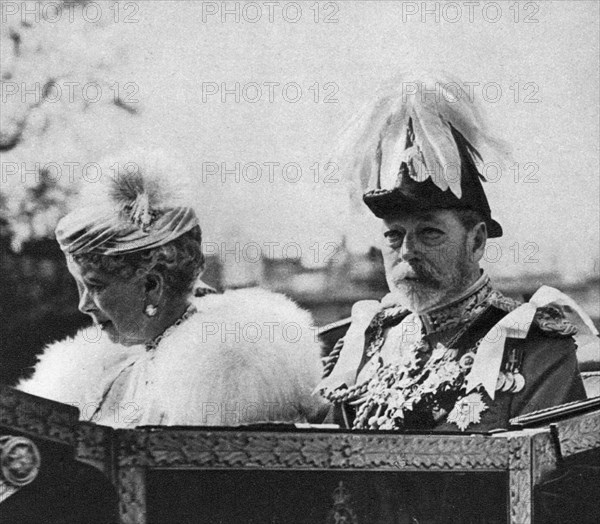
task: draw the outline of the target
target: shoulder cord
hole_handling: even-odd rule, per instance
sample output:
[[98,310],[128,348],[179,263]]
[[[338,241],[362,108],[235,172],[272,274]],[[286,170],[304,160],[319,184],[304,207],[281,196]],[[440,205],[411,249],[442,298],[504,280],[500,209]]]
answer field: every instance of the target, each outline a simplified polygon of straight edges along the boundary
[[323,363],[323,367],[322,378],[326,378],[330,375],[334,368],[339,358],[344,342],[344,337],[341,337],[336,343],[328,355],[322,359]]

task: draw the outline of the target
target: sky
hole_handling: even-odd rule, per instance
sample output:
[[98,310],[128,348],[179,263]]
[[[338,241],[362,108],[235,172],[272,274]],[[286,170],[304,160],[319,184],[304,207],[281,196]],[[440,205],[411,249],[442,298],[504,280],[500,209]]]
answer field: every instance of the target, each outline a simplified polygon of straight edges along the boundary
[[322,263],[330,243],[339,244],[343,235],[352,249],[360,251],[378,243],[380,225],[367,213],[347,205],[348,173],[334,172],[329,164],[341,131],[353,115],[373,97],[379,84],[401,70],[445,70],[469,83],[484,108],[493,131],[512,145],[515,167],[490,176],[496,180],[485,185],[494,217],[504,226],[505,236],[495,240],[487,257],[492,272],[513,273],[558,269],[567,278],[598,273],[600,235],[598,18],[599,3],[586,1],[470,3],[358,1],[318,2],[207,2],[201,1],[135,1],[136,12],[120,11],[134,22],[116,24],[113,34],[128,52],[119,73],[121,82],[135,82],[141,117],[120,139],[120,145],[141,144],[166,149],[190,166],[196,185],[198,209],[207,241],[255,242],[278,257],[286,243],[299,243],[306,262]]
[[[471,10],[463,2],[449,4],[413,2],[320,2],[319,11],[301,2],[302,14],[289,1],[273,4],[271,14],[266,3],[153,1],[140,3],[139,22],[126,28],[133,38],[129,75],[137,84],[152,136],[182,151],[200,181],[199,190],[208,237],[242,234],[261,242],[338,242],[342,233],[350,237],[349,244],[359,250],[374,242],[378,224],[344,205],[346,173],[333,173],[325,168],[341,130],[360,107],[372,98],[379,84],[401,69],[445,70],[469,83],[485,109],[493,131],[512,145],[516,166],[489,177],[500,180],[485,185],[493,212],[504,227],[505,236],[496,242],[506,272],[557,268],[565,273],[598,272],[599,218],[598,4],[594,2],[482,2]],[[240,162],[239,182],[235,182],[235,162]],[[222,183],[223,165],[231,170]],[[499,258],[490,251],[490,261]]]

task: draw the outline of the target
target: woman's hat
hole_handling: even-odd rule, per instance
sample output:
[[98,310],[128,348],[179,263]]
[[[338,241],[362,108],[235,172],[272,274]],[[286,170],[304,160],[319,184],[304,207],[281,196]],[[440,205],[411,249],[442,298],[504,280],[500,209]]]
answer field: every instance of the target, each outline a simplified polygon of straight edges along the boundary
[[85,184],[81,193],[77,208],[58,222],[56,236],[63,252],[70,255],[91,254],[116,255],[136,252],[161,246],[175,239],[199,225],[191,200],[194,193],[188,186],[183,172],[158,152],[147,153],[136,151],[129,155],[107,161],[103,164],[111,167],[101,172],[102,177],[98,182]]

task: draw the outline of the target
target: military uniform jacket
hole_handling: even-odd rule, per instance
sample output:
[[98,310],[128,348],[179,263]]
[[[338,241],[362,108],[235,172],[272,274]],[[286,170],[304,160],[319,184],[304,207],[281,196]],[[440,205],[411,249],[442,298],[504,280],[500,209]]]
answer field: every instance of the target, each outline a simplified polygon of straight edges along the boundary
[[[507,427],[511,418],[542,409],[587,398],[578,366],[575,337],[577,329],[566,317],[560,306],[548,305],[537,309],[525,338],[506,338],[501,359],[493,399],[481,386],[467,395],[464,383],[483,339],[494,335],[494,327],[510,312],[519,307],[520,303],[504,296],[492,288],[487,277],[482,276],[466,295],[451,304],[420,315],[418,320],[421,330],[417,344],[412,344],[412,354],[397,365],[388,366],[381,356],[386,337],[392,328],[406,321],[411,313],[399,307],[380,307],[365,330],[362,356],[355,372],[346,373],[344,383],[332,384],[329,378],[344,355],[346,335],[339,339],[325,361],[324,380],[318,388],[332,404],[326,421],[357,429],[396,429],[450,431],[485,431]],[[347,325],[338,326],[337,332],[347,331]]]

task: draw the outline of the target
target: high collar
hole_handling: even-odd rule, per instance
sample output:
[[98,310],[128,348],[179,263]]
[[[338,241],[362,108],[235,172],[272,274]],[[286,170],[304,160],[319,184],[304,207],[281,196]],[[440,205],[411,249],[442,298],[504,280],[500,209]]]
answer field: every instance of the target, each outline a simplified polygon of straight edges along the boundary
[[487,299],[493,291],[489,278],[483,271],[478,280],[468,288],[457,298],[447,304],[441,305],[419,313],[419,317],[427,334],[452,328],[469,322],[481,313],[487,306]]
[[[422,312],[418,313],[425,335],[457,327],[471,321],[488,307],[489,299],[493,292],[489,277],[483,271],[478,280],[470,286],[457,298],[446,304],[436,306]],[[390,306],[384,306],[380,320],[387,325],[389,321],[393,325],[410,313],[400,305]]]

